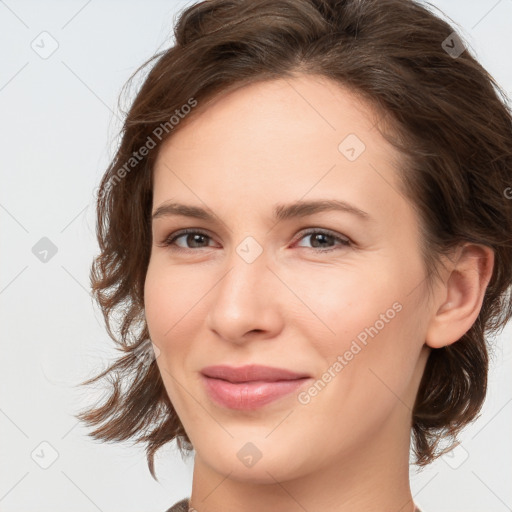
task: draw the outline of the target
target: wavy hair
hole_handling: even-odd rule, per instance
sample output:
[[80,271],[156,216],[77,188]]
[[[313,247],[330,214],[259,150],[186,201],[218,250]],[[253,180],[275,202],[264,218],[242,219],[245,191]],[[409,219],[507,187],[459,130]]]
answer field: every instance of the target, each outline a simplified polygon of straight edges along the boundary
[[79,385],[87,385],[106,377],[109,381],[107,400],[78,413],[77,418],[96,429],[89,435],[99,440],[145,442],[149,470],[155,480],[154,455],[158,449],[175,438],[183,457],[194,449],[167,395],[153,355],[144,313],[144,285],[151,249],[152,170],[159,146],[218,95],[253,82],[306,74],[323,75],[354,91],[378,110],[389,129],[383,134],[402,154],[400,178],[403,191],[417,212],[422,232],[422,253],[429,284],[438,276],[440,257],[464,242],[483,244],[495,251],[494,269],[476,322],[457,342],[430,352],[412,413],[412,436],[417,465],[424,466],[449,449],[440,450],[440,440],[455,440],[461,429],[478,416],[486,395],[490,336],[501,331],[512,316],[512,117],[506,94],[473,56],[461,36],[432,9],[413,0],[207,0],[182,10],[174,27],[175,43],[146,61],[131,77],[125,86],[143,69],[150,68],[124,119],[120,144],[100,183],[97,198],[97,235],[100,251],[92,264],[90,276],[93,294],[104,316],[108,333],[123,354],[99,374]]

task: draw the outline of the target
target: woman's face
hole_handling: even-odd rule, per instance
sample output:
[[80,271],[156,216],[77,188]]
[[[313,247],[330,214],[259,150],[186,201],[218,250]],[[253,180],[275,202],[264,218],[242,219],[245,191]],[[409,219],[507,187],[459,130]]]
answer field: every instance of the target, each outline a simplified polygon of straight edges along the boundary
[[[160,350],[157,362],[167,392],[196,451],[196,462],[236,479],[262,483],[287,480],[332,465],[361,463],[367,455],[379,453],[385,466],[387,457],[409,452],[411,410],[429,350],[424,344],[430,311],[426,305],[425,273],[419,250],[419,225],[414,210],[399,191],[395,163],[400,156],[375,129],[376,113],[348,90],[319,76],[302,76],[292,79],[256,83],[228,93],[191,118],[161,147],[154,171],[153,244],[145,286],[145,313],[152,341]],[[242,366],[253,364],[289,370],[310,377],[287,384],[230,384],[204,378],[202,369],[214,365]],[[172,214],[171,202],[207,211],[212,218]],[[353,208],[308,208],[300,205],[325,201],[347,203]],[[165,247],[162,243],[187,227],[192,230]],[[210,382],[220,395],[210,394]]]

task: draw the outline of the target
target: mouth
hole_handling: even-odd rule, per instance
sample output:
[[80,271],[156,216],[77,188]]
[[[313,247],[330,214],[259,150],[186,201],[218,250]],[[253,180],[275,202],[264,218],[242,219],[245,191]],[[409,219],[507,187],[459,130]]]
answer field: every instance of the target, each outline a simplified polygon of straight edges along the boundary
[[229,409],[246,410],[253,410],[285,397],[297,391],[312,379],[307,375],[287,370],[252,365],[239,368],[235,368],[223,366],[211,367],[206,368],[201,371],[202,381],[209,398],[217,404]]
[[311,377],[307,374],[302,372],[297,372],[287,369],[252,364],[239,367],[233,367],[226,365],[219,365],[206,367],[201,370],[202,374],[207,377],[224,380],[233,383],[247,383],[260,381],[267,382],[274,382],[294,380]]

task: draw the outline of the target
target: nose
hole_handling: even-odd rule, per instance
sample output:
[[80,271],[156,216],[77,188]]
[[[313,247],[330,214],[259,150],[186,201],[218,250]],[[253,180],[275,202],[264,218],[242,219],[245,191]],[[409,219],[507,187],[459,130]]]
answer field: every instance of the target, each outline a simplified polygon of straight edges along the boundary
[[216,286],[212,289],[211,306],[207,316],[207,327],[216,333],[219,337],[231,342],[240,344],[257,335],[264,338],[276,337],[283,328],[283,304],[285,299],[284,286],[268,263],[265,252],[261,253],[254,261],[242,257],[235,251],[227,266],[227,269]]

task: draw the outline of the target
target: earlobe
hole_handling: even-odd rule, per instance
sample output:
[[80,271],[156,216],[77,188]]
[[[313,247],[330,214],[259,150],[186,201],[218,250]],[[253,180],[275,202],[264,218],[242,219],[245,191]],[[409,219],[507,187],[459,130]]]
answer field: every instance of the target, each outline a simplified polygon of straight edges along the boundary
[[475,244],[465,244],[459,251],[446,281],[439,288],[439,301],[432,306],[432,316],[428,325],[424,342],[431,348],[440,348],[453,343],[460,339],[472,326],[479,315],[487,286],[491,278],[494,264],[494,253],[491,247]]

